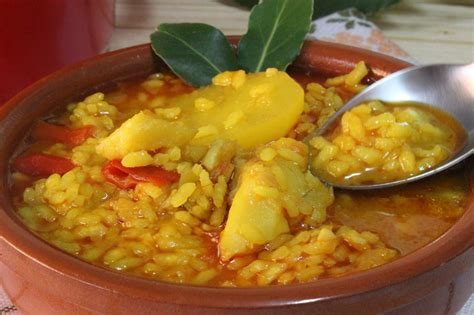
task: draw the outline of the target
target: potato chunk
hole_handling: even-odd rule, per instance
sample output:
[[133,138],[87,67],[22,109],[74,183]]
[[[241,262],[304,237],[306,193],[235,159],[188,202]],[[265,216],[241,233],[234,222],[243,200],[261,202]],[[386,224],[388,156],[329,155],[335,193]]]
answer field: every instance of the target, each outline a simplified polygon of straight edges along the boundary
[[[190,94],[178,97],[171,101],[171,106],[182,108],[182,120],[186,126],[213,132],[206,132],[204,136],[194,137],[192,144],[209,144],[219,138],[234,140],[243,148],[253,148],[286,135],[295,124],[303,110],[304,100],[304,92],[300,85],[284,72],[276,71],[270,75],[264,72],[252,74],[246,74],[241,71],[219,74],[216,78],[229,77],[229,85],[221,84],[227,80],[214,80],[214,84],[197,90]],[[238,80],[238,84],[232,84],[232,73]],[[203,104],[212,104],[212,106],[203,106]]]
[[[295,124],[303,110],[304,98],[304,92],[297,82],[283,72],[246,74],[242,71],[219,74],[216,78],[230,76],[229,86],[216,79],[214,84],[197,90],[190,94],[182,95],[170,100],[166,108],[160,108],[155,110],[160,116],[153,113],[144,111],[137,114],[128,120],[97,146],[97,153],[109,159],[117,159],[122,158],[128,153],[142,150],[153,151],[162,147],[181,146],[189,143],[193,145],[209,145],[218,139],[235,140],[243,149],[250,149],[285,136]],[[172,117],[172,121],[162,119],[164,109],[180,109],[179,114]]]
[[243,169],[240,176],[240,185],[234,198],[229,214],[225,229],[222,233],[219,245],[221,259],[227,261],[237,254],[252,252],[255,247],[266,243],[281,234],[289,231],[289,226],[286,220],[283,207],[280,199],[276,196],[262,196],[266,187],[271,191],[272,186],[276,184],[273,177],[262,163],[256,162],[249,162]]
[[158,118],[155,114],[146,111],[142,111],[126,121],[110,135],[99,143],[96,148],[97,153],[105,157],[110,160],[122,158],[129,153],[142,150],[155,150],[162,147],[170,147],[183,145],[187,143],[193,138],[196,133],[195,129],[183,125],[176,122],[171,122]]
[[241,169],[237,190],[230,209],[226,225],[221,235],[219,246],[220,258],[224,261],[230,260],[233,256],[252,253],[281,234],[289,232],[288,216],[295,221],[299,221],[315,226],[320,224],[326,219],[326,209],[334,200],[332,188],[324,186],[317,178],[307,171],[307,153],[308,149],[306,145],[293,139],[282,138],[260,149],[259,160],[255,159],[248,162]]

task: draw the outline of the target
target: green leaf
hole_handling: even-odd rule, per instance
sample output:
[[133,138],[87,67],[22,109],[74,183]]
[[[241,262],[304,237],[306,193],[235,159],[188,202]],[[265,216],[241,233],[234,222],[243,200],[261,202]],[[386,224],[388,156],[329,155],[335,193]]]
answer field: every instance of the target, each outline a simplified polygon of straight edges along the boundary
[[371,24],[364,22],[362,22],[358,21],[357,24],[361,26],[367,27],[371,27]]
[[[372,13],[376,12],[396,3],[400,2],[400,0],[314,0],[314,4],[313,19],[315,19],[346,9],[353,7],[359,10],[364,13]],[[240,4],[248,7],[252,7],[258,3],[258,0],[235,0]]]
[[245,6],[251,8],[258,3],[258,0],[236,0],[236,2],[243,6]]
[[325,21],[328,23],[339,23],[348,21],[348,19],[346,18],[332,18]]
[[343,17],[350,17],[350,13],[349,10],[342,10],[344,11],[339,11],[338,14]]
[[356,9],[349,9],[351,15],[360,19],[366,19],[366,16],[360,11]]
[[399,2],[401,0],[334,0],[330,1],[326,0],[314,0],[314,8],[313,19],[329,15],[329,14],[343,10],[353,7],[364,13],[373,13]]
[[193,86],[204,86],[210,84],[213,77],[220,72],[231,70],[236,70],[239,68],[233,51],[230,44],[221,31],[207,24],[193,23],[180,23],[178,24],[162,24],[158,26],[155,32],[151,34],[151,45],[156,54],[169,66],[172,71],[186,82]]
[[253,8],[249,18],[248,31],[241,39],[238,46],[238,61],[241,66],[249,72],[257,72],[262,71],[269,67],[273,67],[283,70],[291,63],[298,54],[304,41],[305,36],[310,29],[312,10],[312,0],[265,0]]
[[351,29],[354,28],[355,23],[354,20],[350,20],[352,21],[348,21],[345,25],[346,30],[347,29]]

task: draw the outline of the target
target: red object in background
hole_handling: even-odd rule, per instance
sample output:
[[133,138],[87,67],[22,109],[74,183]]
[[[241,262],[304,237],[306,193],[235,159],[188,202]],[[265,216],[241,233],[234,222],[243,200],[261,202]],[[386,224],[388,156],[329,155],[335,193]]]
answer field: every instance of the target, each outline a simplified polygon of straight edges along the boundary
[[44,76],[66,65],[102,52],[106,49],[113,30],[114,18],[114,0],[0,0],[0,106],[23,88]]

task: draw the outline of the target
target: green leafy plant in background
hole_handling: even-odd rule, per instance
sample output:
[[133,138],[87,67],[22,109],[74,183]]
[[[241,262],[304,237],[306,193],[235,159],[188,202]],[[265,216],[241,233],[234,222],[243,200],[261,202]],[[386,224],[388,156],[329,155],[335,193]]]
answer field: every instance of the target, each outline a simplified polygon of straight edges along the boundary
[[198,87],[210,84],[214,76],[220,72],[235,70],[241,68],[249,72],[258,72],[273,67],[283,70],[296,58],[303,44],[305,36],[310,29],[313,6],[313,0],[265,0],[253,7],[249,18],[248,31],[238,43],[237,56],[227,39],[221,31],[210,25],[197,23],[160,24],[150,37],[153,50],[170,68],[177,75],[191,85]]
[[[313,14],[312,18],[315,19],[328,15],[335,12],[350,8],[355,8],[364,13],[368,14],[376,12],[389,6],[400,2],[400,0],[313,0],[314,6]],[[234,0],[238,3],[244,6],[251,8],[259,2],[258,0]],[[298,0],[295,0],[296,3]]]

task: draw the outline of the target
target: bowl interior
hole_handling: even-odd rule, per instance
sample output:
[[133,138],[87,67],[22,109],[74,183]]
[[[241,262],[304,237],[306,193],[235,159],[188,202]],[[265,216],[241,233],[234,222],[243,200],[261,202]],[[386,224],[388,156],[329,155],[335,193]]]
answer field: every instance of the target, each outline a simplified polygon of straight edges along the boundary
[[[177,304],[204,304],[219,307],[237,307],[243,303],[248,307],[255,307],[297,304],[371,291],[409,278],[437,267],[463,252],[473,244],[474,208],[472,190],[469,206],[462,218],[453,227],[434,242],[391,263],[367,271],[338,278],[319,280],[315,282],[277,287],[243,289],[203,287],[165,283],[132,277],[91,265],[54,248],[26,230],[14,212],[9,194],[8,171],[8,161],[34,121],[55,108],[80,99],[96,91],[110,90],[120,82],[142,77],[165,68],[164,64],[155,57],[148,45],[142,45],[102,55],[65,68],[39,81],[16,96],[0,109],[0,171],[3,175],[0,181],[0,220],[2,224],[0,235],[12,248],[53,271],[89,285],[144,298],[165,301],[173,300]],[[360,49],[322,42],[306,42],[301,54],[294,63],[294,67],[314,75],[333,76],[348,72],[359,61],[364,59],[377,79],[410,65],[402,61]],[[219,300],[213,297],[219,293]],[[471,184],[474,178],[471,174]]]

